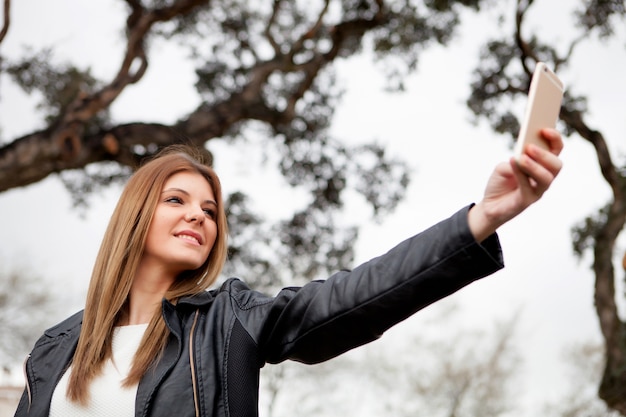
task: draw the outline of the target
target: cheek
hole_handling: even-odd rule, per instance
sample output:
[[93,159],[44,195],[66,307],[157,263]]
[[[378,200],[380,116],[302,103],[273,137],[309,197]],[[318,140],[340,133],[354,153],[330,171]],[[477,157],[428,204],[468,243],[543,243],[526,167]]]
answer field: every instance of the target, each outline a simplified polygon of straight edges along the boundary
[[148,242],[152,242],[154,243],[159,241],[160,239],[161,226],[158,218],[155,216],[148,229],[146,239],[146,243]]
[[148,236],[152,234],[158,234],[164,228],[165,218],[160,211],[161,210],[157,210],[153,215],[149,225],[147,233],[148,233]]
[[209,229],[208,234],[208,239],[209,239],[211,243],[211,247],[214,245],[217,239],[217,234],[218,234],[217,230],[217,226],[214,222]]
[[217,225],[213,224],[211,226],[207,228],[206,234],[207,242],[207,250],[208,248],[207,257],[209,252],[210,253],[214,246],[217,239]]

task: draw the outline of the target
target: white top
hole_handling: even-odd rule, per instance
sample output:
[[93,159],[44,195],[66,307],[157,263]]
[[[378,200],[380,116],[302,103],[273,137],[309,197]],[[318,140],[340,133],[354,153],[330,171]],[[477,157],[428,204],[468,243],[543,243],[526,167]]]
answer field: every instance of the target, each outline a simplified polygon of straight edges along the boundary
[[65,373],[59,382],[53,394],[49,417],[79,417],[134,416],[137,385],[128,388],[122,387],[123,381],[129,373],[133,358],[139,346],[148,324],[140,324],[118,327],[114,327],[112,341],[112,358],[105,363],[101,374],[94,378],[89,387],[90,401],[86,407],[70,401],[66,398],[67,385],[71,367]]

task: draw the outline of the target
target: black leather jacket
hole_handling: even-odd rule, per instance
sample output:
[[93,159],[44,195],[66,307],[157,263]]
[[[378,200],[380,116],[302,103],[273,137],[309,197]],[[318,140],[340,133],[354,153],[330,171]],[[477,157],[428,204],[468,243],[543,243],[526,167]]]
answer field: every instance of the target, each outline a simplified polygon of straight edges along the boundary
[[[144,376],[138,387],[134,416],[175,416],[250,417],[258,415],[259,370],[266,363],[277,363],[287,359],[310,363],[324,361],[381,336],[384,331],[427,305],[452,293],[464,286],[503,267],[498,237],[494,234],[480,245],[474,241],[467,224],[467,207],[446,220],[403,242],[387,253],[350,271],[339,272],[324,281],[314,281],[300,288],[286,288],[272,298],[251,290],[239,279],[229,279],[220,288],[180,300],[176,306],[164,301],[163,316],[171,331],[170,339],[155,369]],[[36,343],[25,365],[27,384],[15,416],[48,416],[51,398],[55,387],[72,358],[81,328],[82,316],[80,312],[47,331]]]

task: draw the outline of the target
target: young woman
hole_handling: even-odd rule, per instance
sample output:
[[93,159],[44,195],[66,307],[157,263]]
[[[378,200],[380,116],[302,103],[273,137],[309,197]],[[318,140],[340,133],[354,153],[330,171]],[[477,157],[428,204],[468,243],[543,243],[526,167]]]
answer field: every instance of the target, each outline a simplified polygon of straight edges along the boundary
[[227,225],[219,181],[215,173],[187,151],[172,147],[139,169],[129,181],[114,212],[96,260],[84,310],[49,330],[37,341],[25,364],[26,386],[15,416],[253,416],[258,415],[259,369],[266,363],[276,363],[289,359],[309,363],[319,363],[377,338],[387,329],[422,308],[503,267],[496,229],[539,199],[560,171],[561,136],[549,128],[542,134],[550,144],[550,151],[531,146],[519,160],[498,165],[489,180],[483,199],[396,246],[387,253],[349,271],[338,272],[326,280],[312,282],[300,288],[286,288],[274,297],[263,296],[235,278],[227,280],[219,289],[207,290],[219,275],[226,256]]

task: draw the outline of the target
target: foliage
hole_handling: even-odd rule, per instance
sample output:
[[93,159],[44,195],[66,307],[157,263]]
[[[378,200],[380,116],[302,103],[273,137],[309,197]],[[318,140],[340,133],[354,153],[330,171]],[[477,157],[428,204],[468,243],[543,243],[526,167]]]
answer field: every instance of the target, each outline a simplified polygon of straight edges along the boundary
[[54,293],[43,284],[43,280],[35,275],[26,268],[6,268],[6,260],[0,274],[0,313],[0,334],[4,335],[0,340],[0,366],[10,370],[17,363],[21,363],[24,359],[23,354],[27,352],[46,326],[50,325],[49,316],[57,305],[54,299]]
[[[276,277],[279,270],[308,279],[345,266],[352,258],[351,244],[358,237],[356,224],[339,225],[337,217],[343,211],[346,193],[356,191],[370,206],[375,219],[394,209],[403,196],[410,178],[406,163],[390,156],[376,143],[349,145],[327,133],[342,92],[335,79],[333,63],[370,49],[388,76],[390,89],[401,89],[404,76],[416,69],[420,52],[431,45],[448,43],[453,36],[463,10],[480,8],[480,0],[414,2],[403,0],[337,0],[260,2],[184,0],[143,2],[123,0],[126,10],[123,53],[117,72],[109,79],[97,79],[89,68],[81,68],[76,57],[58,57],[53,47],[28,46],[21,56],[1,55],[0,73],[36,100],[42,117],[38,128],[21,137],[8,139],[0,148],[0,191],[24,186],[58,173],[77,206],[86,207],[90,195],[110,185],[123,182],[137,165],[167,144],[185,142],[211,149],[213,141],[227,142],[231,147],[245,146],[249,136],[262,140],[267,152],[279,155],[275,167],[289,187],[306,191],[310,198],[289,217],[268,225],[246,205],[246,196],[237,190],[228,199],[234,238],[231,253],[232,264],[240,267],[239,272],[260,269]],[[129,85],[141,82],[155,49],[162,43],[174,43],[188,52],[190,64],[195,66],[198,106],[171,125],[141,121],[120,123],[110,117],[110,108]],[[252,237],[243,227],[259,228],[271,238]],[[5,20],[5,33],[10,33],[9,20]],[[256,224],[245,223],[254,217]]]
[[[119,57],[101,54],[101,62],[85,62],[80,55],[62,55],[56,45],[25,45],[20,54],[7,53],[12,25],[28,25],[28,21],[11,20],[11,0],[4,0],[5,11],[0,38],[0,73],[2,84],[10,82],[35,102],[35,111],[21,137],[0,137],[0,192],[23,187],[57,174],[78,208],[86,209],[92,195],[112,185],[122,183],[142,161],[169,144],[182,142],[209,149],[218,141],[233,147],[245,147],[250,137],[261,141],[266,153],[276,155],[272,169],[282,176],[283,182],[271,186],[289,188],[308,196],[287,218],[269,220],[257,213],[249,198],[239,189],[226,196],[232,233],[228,270],[246,276],[259,290],[269,290],[293,282],[296,276],[302,282],[350,265],[359,225],[339,221],[347,194],[360,194],[376,219],[393,210],[402,199],[410,178],[406,163],[391,156],[377,142],[349,145],[327,133],[343,91],[336,81],[333,65],[339,60],[371,50],[389,79],[389,89],[402,89],[403,78],[416,69],[420,53],[431,46],[451,41],[463,10],[479,10],[480,0],[414,2],[405,0],[338,0],[249,2],[240,0],[149,0],[110,0],[124,7],[119,16],[120,30]],[[189,54],[189,64],[195,67],[195,79],[188,80],[197,93],[197,106],[170,124],[149,120],[116,121],[111,115],[111,108],[130,85],[142,82],[155,55],[163,43],[174,43]],[[115,71],[106,75],[93,69],[104,64]]]
[[[391,415],[400,417],[422,415],[437,417],[470,417],[474,416],[501,417],[513,415],[517,408],[515,397],[516,376],[522,364],[516,341],[517,319],[515,315],[491,327],[479,330],[462,329],[453,335],[446,333],[441,336],[441,327],[446,328],[457,321],[462,312],[458,307],[445,303],[429,307],[436,318],[399,331],[403,343],[395,343],[394,335],[385,335],[381,340],[339,357],[313,367],[295,363],[286,363],[263,370],[264,395],[270,396],[268,417],[288,415],[280,411],[298,409],[302,415],[330,416],[343,415]],[[296,380],[301,389],[296,392],[289,389]]]
[[[560,125],[566,135],[579,137],[589,142],[595,150],[600,170],[612,193],[611,200],[572,229],[574,251],[579,258],[588,250],[593,253],[593,269],[595,276],[595,306],[605,344],[606,364],[598,393],[610,408],[626,415],[626,401],[623,394],[626,390],[626,350],[623,343],[626,327],[619,315],[617,305],[624,302],[623,295],[617,294],[615,288],[614,255],[617,240],[626,225],[626,169],[626,165],[614,162],[606,137],[590,124],[586,96],[575,93],[575,86],[571,86],[566,91],[560,112]],[[586,41],[592,41],[596,35],[603,40],[618,35],[614,28],[623,26],[626,19],[625,1],[621,0],[583,1],[575,5],[572,18],[578,24],[569,41],[552,42],[544,40],[534,33],[528,33],[525,29],[530,19],[530,12],[536,3],[532,1],[517,0],[515,23],[515,35],[509,39],[496,39],[488,42],[483,51],[480,62],[474,74],[471,94],[467,101],[468,108],[479,118],[487,120],[495,132],[508,134],[513,139],[520,128],[513,109],[517,98],[526,94],[534,65],[541,60],[561,74],[567,74],[567,68],[581,44]]]
[[[86,204],[89,193],[125,179],[142,160],[170,143],[186,142],[210,148],[214,140],[244,147],[248,135],[261,139],[267,151],[280,155],[274,168],[287,186],[305,191],[309,199],[288,218],[271,223],[257,213],[244,193],[236,191],[227,197],[233,239],[231,243],[231,267],[259,278],[259,288],[267,289],[282,285],[288,273],[309,279],[347,264],[352,257],[351,244],[357,237],[357,225],[337,226],[347,193],[356,190],[369,204],[375,217],[394,209],[402,197],[410,176],[405,163],[389,157],[378,144],[350,146],[327,132],[342,94],[332,67],[338,61],[370,50],[387,78],[389,91],[403,90],[405,77],[416,69],[423,50],[450,42],[463,13],[496,4],[478,0],[340,0],[249,2],[241,0],[218,1],[194,0],[119,0],[125,7],[122,55],[117,72],[109,79],[98,79],[91,70],[58,57],[51,48],[26,49],[21,56],[0,55],[0,75],[36,98],[42,119],[32,123],[32,131],[18,138],[4,138],[0,145],[0,191],[26,186],[58,173],[78,204]],[[515,109],[527,91],[535,62],[544,61],[561,74],[566,74],[574,54],[585,41],[606,41],[622,34],[626,13],[624,0],[582,0],[575,3],[567,39],[551,40],[526,30],[533,9],[543,2],[531,0],[517,0],[513,9],[504,7],[498,24],[507,21],[510,10],[514,10],[514,31],[491,40],[483,48],[466,105],[478,120],[486,120],[495,131],[514,138],[519,126]],[[579,255],[591,250],[595,277],[595,303],[603,337],[606,364],[598,392],[608,406],[626,415],[626,375],[625,328],[616,307],[623,300],[615,291],[614,251],[626,220],[626,162],[615,162],[603,133],[589,122],[589,104],[586,96],[569,87],[564,99],[559,126],[567,136],[575,136],[593,145],[603,177],[613,193],[609,201],[573,228],[574,250]],[[141,82],[159,42],[176,42],[187,51],[195,67],[195,84],[199,105],[170,125],[140,120],[124,123],[112,119],[108,110],[129,85]],[[0,35],[1,46],[11,26],[6,14]],[[6,11],[11,0],[4,0]]]
[[604,355],[602,346],[594,343],[584,343],[570,347],[564,352],[565,360],[568,365],[568,379],[572,382],[564,398],[552,404],[548,404],[545,408],[545,415],[565,417],[617,417],[622,414],[611,410],[597,396],[596,390],[589,386],[588,381],[593,381],[597,384],[601,377],[603,370]]
[[573,244],[574,253],[580,258],[588,251],[593,250],[596,240],[601,232],[603,227],[607,223],[609,206],[607,205],[591,215],[587,217],[577,225],[572,228]]
[[[44,49],[36,53],[26,54],[18,60],[6,65],[6,72],[26,94],[38,93],[41,98],[36,108],[43,111],[44,122],[48,125],[53,125],[59,122],[62,115],[67,112],[68,108],[78,95],[98,89],[98,81],[91,75],[89,70],[83,71],[69,64],[61,64],[57,67],[53,67],[53,51],[49,49]],[[101,127],[108,118],[107,110],[97,116],[90,123]]]

